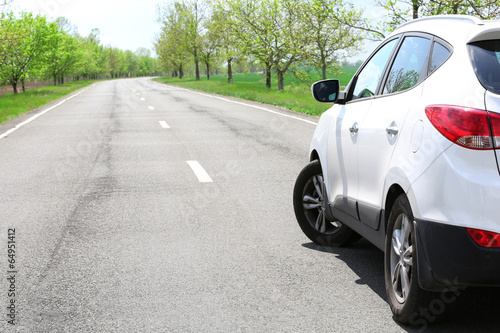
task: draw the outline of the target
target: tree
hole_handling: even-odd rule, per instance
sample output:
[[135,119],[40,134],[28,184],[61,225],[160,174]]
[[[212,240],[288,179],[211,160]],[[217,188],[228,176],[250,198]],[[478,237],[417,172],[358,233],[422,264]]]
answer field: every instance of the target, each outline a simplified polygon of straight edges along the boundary
[[264,65],[266,70],[266,87],[271,89],[271,71],[274,59],[274,51],[272,48],[273,38],[272,34],[273,28],[269,19],[261,15],[260,11],[264,10],[261,2],[257,2],[250,0],[229,0],[230,11],[234,14],[234,19],[233,26],[240,41],[243,52],[251,55]]
[[114,78],[118,77],[123,73],[124,67],[123,68],[124,64],[125,57],[123,51],[115,47],[108,47],[106,51],[108,62],[109,71],[110,73],[112,78]]
[[46,54],[44,73],[53,79],[53,84],[57,85],[58,78],[63,84],[64,76],[77,69],[83,61],[84,53],[82,49],[82,45],[77,37],[71,35],[67,32],[74,29],[66,18],[58,18],[56,21],[58,27],[58,31],[51,34],[47,41],[49,47]]
[[0,78],[10,83],[13,87],[14,93],[17,93],[17,85],[19,81],[24,82],[25,78],[30,74],[37,75],[41,68],[48,49],[48,40],[50,36],[57,33],[57,25],[47,23],[45,16],[35,15],[23,11],[18,18],[12,13],[2,17],[1,26],[1,30],[9,36],[15,36],[15,38],[6,40],[7,44],[2,44],[2,50],[3,58],[0,64]]
[[204,62],[206,66],[206,70],[207,80],[210,80],[210,72],[212,63],[216,60],[214,58],[218,52],[221,47],[221,42],[220,38],[221,36],[218,30],[218,23],[214,20],[218,18],[212,16],[211,19],[204,22],[205,33],[201,36],[200,51],[201,58]]
[[139,58],[137,54],[129,50],[128,50],[126,51],[125,52],[126,72],[128,77],[135,76],[139,74],[140,72],[140,67]]
[[210,23],[208,28],[214,36],[216,36],[218,42],[219,54],[226,61],[228,80],[229,84],[233,83],[233,73],[232,66],[233,62],[241,53],[239,49],[239,40],[237,32],[237,23],[235,19],[234,14],[230,7],[226,1],[221,0],[213,3],[211,15]]
[[158,64],[157,59],[151,57],[151,50],[144,48],[138,48],[135,53],[137,57],[138,63],[138,75],[146,76],[147,75],[156,75],[158,72]]
[[182,79],[184,72],[184,67],[187,61],[188,52],[186,42],[183,17],[184,11],[180,2],[176,2],[167,4],[162,7],[157,7],[158,15],[158,21],[162,26],[160,34],[155,43],[155,50],[158,55],[159,63],[162,68],[167,71],[171,70],[174,76],[178,75]]
[[204,6],[204,2],[200,0],[184,0],[181,6],[183,22],[186,40],[186,46],[188,50],[193,56],[195,67],[196,80],[200,80],[199,62],[200,60],[199,56],[199,51],[201,47],[201,35],[202,23],[205,16],[206,7]]
[[246,52],[254,57],[266,66],[266,87],[271,88],[270,77],[271,67],[276,71],[278,78],[278,90],[284,90],[284,75],[292,66],[305,58],[306,54],[305,50],[310,40],[310,36],[305,29],[301,4],[301,0],[263,0],[259,1],[247,0],[231,0],[230,5],[232,10],[235,14],[237,22],[238,36],[242,41]]
[[85,78],[91,78],[95,79],[99,77],[99,75],[109,72],[107,57],[107,53],[105,47],[100,44],[100,33],[99,29],[93,29],[87,37],[79,37],[82,48],[82,61],[80,65],[79,73]]
[[352,27],[359,23],[361,19],[361,12],[355,9],[350,5],[344,3],[340,0],[311,0],[302,4],[302,10],[304,14],[305,28],[310,34],[311,44],[308,50],[310,60],[315,67],[321,69],[323,79],[326,79],[327,70],[333,68],[340,67],[339,60],[348,54],[358,51],[364,37],[364,35]]
[[424,16],[428,16],[446,14],[460,14],[476,16],[482,19],[494,19],[500,17],[500,0],[488,0],[484,1],[478,0],[406,0],[402,1],[388,0],[380,0],[376,3],[387,10],[391,19],[382,27],[388,31],[393,31],[400,25],[412,19],[416,19]]

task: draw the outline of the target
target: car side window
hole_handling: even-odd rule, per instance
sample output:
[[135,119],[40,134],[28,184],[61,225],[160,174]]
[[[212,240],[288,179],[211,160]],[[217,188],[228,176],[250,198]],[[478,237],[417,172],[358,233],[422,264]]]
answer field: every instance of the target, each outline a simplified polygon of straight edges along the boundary
[[431,74],[438,68],[450,57],[451,53],[449,49],[437,42],[434,42],[429,71],[429,75]]
[[372,57],[359,74],[353,91],[353,100],[363,98],[374,96],[383,74],[386,65],[398,40],[399,39],[393,39],[386,44]]
[[383,90],[383,94],[387,94],[406,90],[416,85],[421,77],[427,77],[427,67],[423,67],[427,64],[431,43],[431,40],[423,37],[410,36],[405,38],[397,54],[387,78],[385,86]]

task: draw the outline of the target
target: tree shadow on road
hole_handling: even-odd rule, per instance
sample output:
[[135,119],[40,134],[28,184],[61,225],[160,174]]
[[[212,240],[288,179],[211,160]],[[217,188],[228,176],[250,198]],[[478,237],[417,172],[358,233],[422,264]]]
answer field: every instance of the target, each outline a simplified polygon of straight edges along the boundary
[[[408,332],[446,332],[454,333],[461,332],[499,332],[500,288],[490,288],[466,287],[460,289],[459,296],[452,302],[439,302],[444,313],[438,316],[429,315],[425,323],[421,322],[419,326],[413,327],[399,324],[401,328]],[[384,253],[363,238],[347,247],[328,247],[310,243],[302,244],[305,248],[335,255],[335,258],[343,261],[360,277],[355,283],[366,285],[379,296],[387,302],[384,279]]]

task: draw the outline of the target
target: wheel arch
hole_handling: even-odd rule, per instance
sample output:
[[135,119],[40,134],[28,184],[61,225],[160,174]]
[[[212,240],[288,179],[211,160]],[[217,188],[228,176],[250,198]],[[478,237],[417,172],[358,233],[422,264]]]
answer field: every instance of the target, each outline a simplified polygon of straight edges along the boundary
[[321,160],[319,156],[319,154],[315,149],[311,151],[309,161],[311,162],[315,160],[319,160],[319,161],[321,165]]
[[402,187],[398,184],[393,184],[388,190],[387,192],[384,209],[385,210],[384,219],[384,225],[385,233],[387,232],[387,228],[391,211],[395,201],[401,194],[405,194],[405,192]]

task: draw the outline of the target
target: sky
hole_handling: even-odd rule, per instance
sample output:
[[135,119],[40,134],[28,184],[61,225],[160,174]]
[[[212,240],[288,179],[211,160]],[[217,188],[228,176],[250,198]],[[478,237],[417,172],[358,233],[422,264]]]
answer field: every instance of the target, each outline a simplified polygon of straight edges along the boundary
[[[101,33],[100,37],[102,45],[117,47],[123,50],[130,50],[135,52],[138,48],[143,47],[151,50],[153,56],[154,50],[153,44],[155,36],[160,32],[160,26],[156,21],[156,5],[164,3],[164,0],[14,0],[12,8],[18,11],[24,10],[45,15],[51,20],[61,16],[66,17],[71,23],[77,27],[80,35],[87,36],[93,28],[98,28]],[[384,19],[386,14],[383,9],[374,5],[375,0],[350,0],[356,7],[364,9],[364,15],[374,21]],[[350,58],[351,61],[364,60],[379,43],[366,42],[363,51],[359,54]]]
[[61,16],[66,17],[73,25],[77,26],[80,35],[87,36],[93,28],[100,29],[100,37],[102,45],[117,47],[123,50],[130,50],[135,52],[138,48],[143,47],[149,49],[153,52],[153,40],[160,30],[160,26],[156,21],[156,4],[164,2],[159,0],[46,0],[14,0],[11,6],[14,10],[24,10],[45,15],[51,20]]

